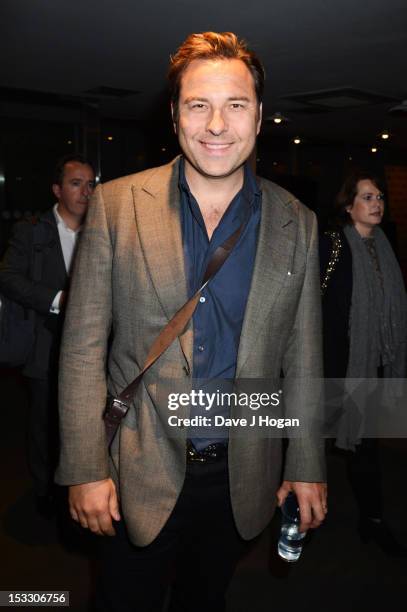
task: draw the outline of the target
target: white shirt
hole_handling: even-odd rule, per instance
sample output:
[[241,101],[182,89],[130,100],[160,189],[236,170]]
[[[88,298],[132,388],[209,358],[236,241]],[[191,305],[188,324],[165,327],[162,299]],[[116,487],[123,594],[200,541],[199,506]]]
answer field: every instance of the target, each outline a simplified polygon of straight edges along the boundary
[[[78,239],[82,226],[75,231],[68,227],[61,216],[58,212],[58,203],[54,205],[53,210],[55,217],[61,245],[66,271],[69,276],[70,273],[73,257],[77,244]],[[61,289],[55,296],[50,309],[51,313],[59,314],[59,304],[62,291]]]

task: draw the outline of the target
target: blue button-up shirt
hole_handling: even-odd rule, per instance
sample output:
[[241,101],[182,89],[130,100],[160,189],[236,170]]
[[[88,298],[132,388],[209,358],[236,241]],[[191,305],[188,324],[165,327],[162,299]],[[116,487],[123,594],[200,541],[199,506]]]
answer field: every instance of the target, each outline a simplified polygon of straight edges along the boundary
[[[201,285],[205,270],[215,250],[240,227],[242,223],[246,223],[243,232],[228,258],[203,291],[193,317],[194,338],[193,345],[193,379],[234,379],[236,371],[239,342],[252,276],[256,252],[261,212],[261,192],[249,165],[245,163],[243,187],[232,200],[212,236],[209,240],[199,205],[189,189],[185,176],[183,159],[181,158],[179,180],[181,199],[181,216],[184,256],[189,298],[195,293]],[[193,443],[199,450],[214,441],[219,442],[219,438],[197,438],[193,437]],[[202,409],[197,408],[194,414],[202,414]],[[213,418],[215,413],[212,409],[210,416]]]

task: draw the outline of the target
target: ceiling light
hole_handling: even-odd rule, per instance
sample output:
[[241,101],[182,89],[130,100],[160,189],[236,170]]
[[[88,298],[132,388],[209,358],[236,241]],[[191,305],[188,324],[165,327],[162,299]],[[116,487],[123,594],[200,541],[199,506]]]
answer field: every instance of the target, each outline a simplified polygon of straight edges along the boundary
[[72,143],[72,140],[68,140],[67,143],[69,145],[73,144]]
[[377,148],[376,147],[372,147],[371,150],[372,153],[376,153],[377,152]]
[[301,139],[297,137],[298,138],[296,138],[293,140],[294,144],[298,145],[299,144],[301,143]]
[[382,133],[381,136],[382,139],[385,140],[389,139],[390,135],[389,133],[385,131],[385,132]]
[[266,123],[267,122],[272,122],[278,125],[282,123],[286,123],[291,121],[288,117],[284,116],[279,112],[275,112],[274,114],[265,118]]
[[113,141],[113,136],[108,136],[107,139],[109,141]]

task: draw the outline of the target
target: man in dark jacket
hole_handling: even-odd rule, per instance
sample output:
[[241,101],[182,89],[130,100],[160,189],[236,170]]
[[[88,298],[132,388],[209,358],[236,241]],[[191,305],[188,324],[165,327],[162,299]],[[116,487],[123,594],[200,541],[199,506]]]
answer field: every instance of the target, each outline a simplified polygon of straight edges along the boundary
[[[53,473],[55,468],[58,450],[57,405],[57,370],[59,347],[65,301],[68,293],[69,279],[73,258],[81,228],[94,187],[95,173],[89,161],[80,155],[70,155],[63,158],[57,163],[52,190],[58,202],[38,218],[16,224],[0,268],[0,290],[6,297],[35,312],[35,340],[22,372],[27,378],[30,395],[30,409],[28,433],[28,458],[39,511],[48,513],[52,495]],[[40,280],[33,280],[33,261],[40,271]]]

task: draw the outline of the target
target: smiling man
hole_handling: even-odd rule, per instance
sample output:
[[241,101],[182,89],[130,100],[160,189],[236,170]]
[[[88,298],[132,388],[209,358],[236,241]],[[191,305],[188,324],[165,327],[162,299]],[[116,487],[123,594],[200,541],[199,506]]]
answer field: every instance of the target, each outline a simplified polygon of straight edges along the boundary
[[[62,450],[58,481],[70,486],[70,513],[83,527],[105,536],[102,540],[103,572],[97,595],[97,609],[121,612],[159,610],[170,575],[173,579],[170,611],[224,611],[225,592],[245,543],[265,529],[276,507],[292,489],[298,496],[304,529],[319,525],[326,513],[323,444],[310,438],[291,439],[285,458],[284,479],[281,485],[282,440],[233,437],[194,436],[187,427],[180,436],[170,437],[161,417],[169,411],[155,389],[160,380],[174,378],[192,386],[195,379],[278,378],[282,369],[286,378],[304,381],[287,389],[286,414],[295,417],[297,409],[312,416],[315,410],[312,378],[321,376],[319,280],[315,216],[284,190],[270,182],[257,180],[247,162],[254,149],[261,122],[264,71],[258,58],[232,33],[191,34],[171,59],[170,74],[172,120],[183,154],[169,165],[100,185],[92,201],[78,257],[67,316],[63,347],[61,389]],[[108,452],[102,418],[107,390],[117,396],[142,369],[152,343],[171,318],[199,288],[209,263],[213,263],[221,246],[237,232],[239,236],[228,257],[202,291],[191,321],[148,371]],[[176,416],[193,417],[197,409],[192,405]]]

